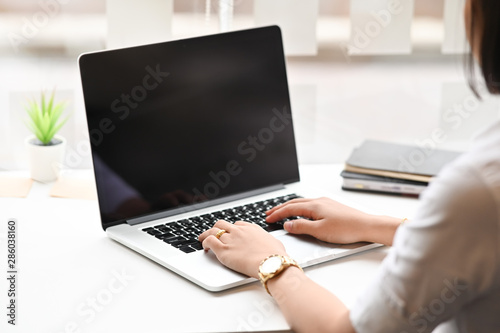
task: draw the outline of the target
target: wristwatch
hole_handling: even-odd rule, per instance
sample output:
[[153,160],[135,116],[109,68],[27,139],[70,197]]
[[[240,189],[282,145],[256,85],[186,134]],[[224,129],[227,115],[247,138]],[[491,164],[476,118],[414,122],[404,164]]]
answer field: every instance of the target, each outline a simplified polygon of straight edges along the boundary
[[259,270],[259,278],[263,286],[267,290],[268,294],[272,296],[267,286],[267,282],[271,279],[277,276],[289,267],[292,266],[298,267],[301,271],[302,269],[298,263],[293,259],[286,256],[276,254],[270,256],[266,258],[260,263]]

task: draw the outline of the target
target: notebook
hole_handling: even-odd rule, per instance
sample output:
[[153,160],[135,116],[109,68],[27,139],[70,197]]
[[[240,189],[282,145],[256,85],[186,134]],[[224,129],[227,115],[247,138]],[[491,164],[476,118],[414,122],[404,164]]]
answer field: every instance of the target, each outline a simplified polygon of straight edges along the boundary
[[207,290],[219,291],[252,282],[253,279],[226,268],[218,262],[213,252],[202,250],[195,238],[219,219],[235,222],[240,219],[259,224],[284,243],[288,253],[304,267],[373,248],[381,245],[364,243],[345,245],[326,244],[307,236],[294,236],[287,233],[278,225],[268,228],[263,219],[263,210],[298,196],[314,197],[320,195],[302,187],[300,181],[281,32],[277,26],[259,28],[128,48],[87,53],[80,56],[79,63],[94,169],[102,227],[110,238],[136,251]]
[[359,148],[355,148],[346,162],[345,171],[356,173],[387,177],[422,182],[429,182],[433,176],[436,176],[443,167],[454,160],[462,154],[459,152],[437,149],[433,145],[429,146],[405,145],[387,142],[372,140],[365,140]]

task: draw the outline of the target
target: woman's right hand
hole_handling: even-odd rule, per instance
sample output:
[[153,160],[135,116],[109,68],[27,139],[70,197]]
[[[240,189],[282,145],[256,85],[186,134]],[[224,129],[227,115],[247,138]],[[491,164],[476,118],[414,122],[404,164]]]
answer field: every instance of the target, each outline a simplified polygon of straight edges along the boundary
[[295,199],[273,208],[266,212],[267,216],[266,221],[269,223],[274,223],[286,218],[294,216],[298,216],[305,217],[296,220],[285,222],[284,227],[287,232],[294,234],[308,234],[320,240],[332,243],[345,244],[353,243],[363,241],[382,243],[388,245],[392,244],[392,240],[395,232],[400,223],[400,219],[388,217],[371,215],[350,207],[328,198],[310,199],[300,198],[302,199]]

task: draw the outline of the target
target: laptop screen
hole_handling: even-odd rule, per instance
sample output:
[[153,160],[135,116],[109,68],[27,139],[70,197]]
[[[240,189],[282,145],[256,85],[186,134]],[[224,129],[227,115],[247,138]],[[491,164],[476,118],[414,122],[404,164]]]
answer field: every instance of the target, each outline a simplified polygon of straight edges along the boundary
[[261,188],[298,181],[299,176],[285,64],[280,29],[274,26],[129,48],[85,54],[80,57],[79,61],[102,223],[105,228],[129,219],[209,201]]

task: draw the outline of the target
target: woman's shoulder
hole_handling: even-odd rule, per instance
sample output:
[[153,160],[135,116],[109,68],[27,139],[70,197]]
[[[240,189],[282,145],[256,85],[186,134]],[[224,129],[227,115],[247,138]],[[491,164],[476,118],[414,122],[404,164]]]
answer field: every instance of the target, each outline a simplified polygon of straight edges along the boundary
[[494,284],[495,276],[500,273],[500,126],[497,134],[493,133],[486,141],[480,142],[470,151],[446,167],[442,171],[421,196],[417,214],[412,221],[399,230],[395,242],[399,254],[411,253],[420,267],[431,267],[435,270],[445,271],[454,276],[458,276],[472,283],[478,291]]
[[416,218],[420,227],[441,231],[440,235],[444,237],[459,239],[463,242],[465,237],[471,241],[478,242],[485,238],[498,243],[500,235],[500,122],[489,127],[479,135],[472,149],[445,167],[424,192],[421,196],[418,212]]
[[500,225],[500,145],[496,152],[492,153],[481,148],[472,150],[444,168],[421,195],[417,218],[435,224],[457,227],[463,231],[476,231],[479,226],[490,230],[494,228],[498,229]]

